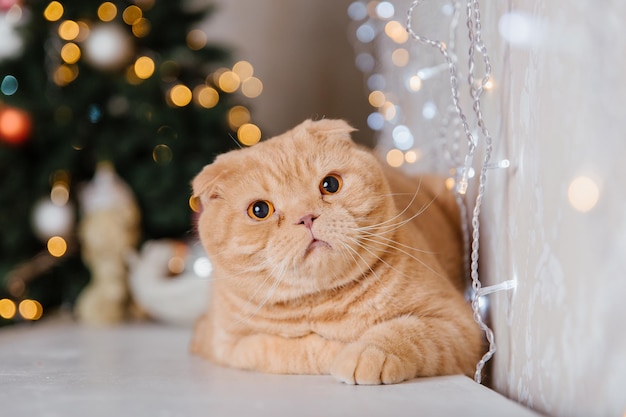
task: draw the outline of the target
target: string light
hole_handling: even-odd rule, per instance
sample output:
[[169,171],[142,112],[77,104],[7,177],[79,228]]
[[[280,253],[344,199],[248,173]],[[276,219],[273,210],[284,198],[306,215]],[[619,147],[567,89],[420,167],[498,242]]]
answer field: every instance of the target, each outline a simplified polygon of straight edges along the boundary
[[568,189],[568,198],[570,203],[573,208],[580,212],[585,213],[593,209],[599,201],[600,191],[598,186],[594,180],[586,176],[578,176],[570,182]]
[[104,2],[98,7],[97,14],[99,19],[104,22],[108,22],[114,20],[117,15],[117,8],[114,3],[108,2]]
[[64,9],[61,3],[57,1],[51,1],[48,5],[44,10],[43,14],[45,19],[51,22],[57,21],[61,19],[64,13]]
[[20,302],[18,308],[19,313],[23,318],[27,320],[34,321],[38,320],[42,317],[43,313],[43,307],[38,301],[29,299],[25,299]]
[[8,320],[12,319],[15,315],[17,311],[17,308],[15,304],[12,300],[8,299],[4,298],[6,299],[0,299],[0,317]]
[[48,252],[53,256],[59,258],[57,257],[61,257],[66,254],[67,249],[67,245],[66,240],[59,236],[53,236],[48,240],[47,245]]
[[[468,76],[467,80],[470,91],[476,123],[484,140],[484,154],[478,180],[478,189],[471,217],[472,238],[470,260],[470,274],[473,291],[472,308],[474,312],[474,319],[485,334],[489,345],[489,349],[477,364],[474,378],[479,384],[482,379],[482,370],[487,362],[495,354],[496,346],[493,332],[485,323],[482,317],[480,301],[481,296],[498,291],[514,289],[517,281],[511,280],[488,287],[482,287],[478,273],[478,268],[480,227],[479,218],[486,185],[487,171],[490,167],[490,160],[493,147],[491,135],[483,119],[480,100],[485,86],[490,79],[491,66],[487,49],[482,40],[480,6],[478,0],[467,0],[466,7],[467,24],[469,43]],[[467,119],[461,107],[459,100],[458,82],[456,64],[456,58],[450,54],[445,43],[421,36],[414,32],[412,26],[412,17],[413,11],[422,1],[414,0],[409,8],[407,16],[407,30],[412,38],[424,44],[438,49],[445,60],[449,70],[452,101],[454,109],[467,139],[468,147],[464,165],[460,169],[461,174],[457,184],[457,197],[462,213],[463,228],[467,249],[469,245],[468,227],[465,214],[467,210],[465,202],[461,197],[467,190],[469,174],[478,139],[470,131]],[[484,67],[484,74],[477,83],[475,79],[475,56],[477,52],[481,55]],[[460,1],[455,3],[455,9],[459,9]]]
[[246,123],[237,128],[237,138],[243,145],[250,146],[254,145],[260,141],[261,137],[261,131],[259,127],[251,123]]

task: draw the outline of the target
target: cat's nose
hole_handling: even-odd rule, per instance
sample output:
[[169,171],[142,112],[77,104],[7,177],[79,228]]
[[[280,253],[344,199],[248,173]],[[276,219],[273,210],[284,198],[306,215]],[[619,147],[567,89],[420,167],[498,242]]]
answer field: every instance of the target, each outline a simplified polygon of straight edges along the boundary
[[311,229],[313,222],[318,216],[313,214],[308,214],[302,217],[301,217],[298,223],[298,224],[302,224],[306,226],[309,229]]

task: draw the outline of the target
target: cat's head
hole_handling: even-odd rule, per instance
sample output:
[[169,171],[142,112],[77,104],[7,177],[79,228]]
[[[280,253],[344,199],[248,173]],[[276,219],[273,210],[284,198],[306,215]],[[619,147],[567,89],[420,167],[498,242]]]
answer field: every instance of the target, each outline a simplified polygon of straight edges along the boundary
[[358,278],[369,269],[383,250],[378,244],[368,242],[368,227],[384,222],[394,215],[395,207],[379,162],[370,152],[356,145],[349,136],[353,129],[345,121],[324,119],[317,121],[307,120],[288,132],[248,148],[232,151],[220,156],[197,175],[192,184],[194,194],[203,203],[198,225],[198,231],[206,251],[218,270],[227,276],[217,278],[238,291],[247,292],[252,299],[270,296],[272,300],[281,301],[307,294],[338,287]]

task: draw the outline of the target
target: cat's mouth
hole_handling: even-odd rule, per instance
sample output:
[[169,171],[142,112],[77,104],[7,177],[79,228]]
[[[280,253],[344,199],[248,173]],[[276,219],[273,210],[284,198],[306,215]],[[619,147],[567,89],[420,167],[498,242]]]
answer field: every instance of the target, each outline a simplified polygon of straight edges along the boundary
[[331,245],[324,241],[313,238],[309,244],[305,251],[305,256],[312,252],[314,250],[318,248],[322,248],[324,247],[328,248],[332,248]]

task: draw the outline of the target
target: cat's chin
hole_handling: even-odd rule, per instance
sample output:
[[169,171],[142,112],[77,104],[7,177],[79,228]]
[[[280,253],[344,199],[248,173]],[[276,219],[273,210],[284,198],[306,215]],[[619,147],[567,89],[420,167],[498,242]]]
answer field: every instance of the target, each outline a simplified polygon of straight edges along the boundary
[[322,240],[314,239],[312,239],[305,251],[305,257],[311,254],[311,253],[319,251],[321,249],[332,249],[332,246],[328,243]]

